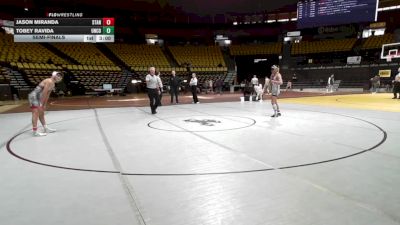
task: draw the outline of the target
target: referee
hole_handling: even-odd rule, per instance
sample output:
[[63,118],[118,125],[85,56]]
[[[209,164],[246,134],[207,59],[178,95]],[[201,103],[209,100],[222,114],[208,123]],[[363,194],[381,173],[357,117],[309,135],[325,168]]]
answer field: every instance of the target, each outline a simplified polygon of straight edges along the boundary
[[155,67],[150,67],[149,69],[149,73],[146,77],[146,83],[148,94],[148,95],[150,102],[150,106],[152,114],[156,114],[157,113],[156,110],[159,104],[160,99],[159,96],[161,94],[162,90],[162,86],[161,79],[157,76],[155,74]]

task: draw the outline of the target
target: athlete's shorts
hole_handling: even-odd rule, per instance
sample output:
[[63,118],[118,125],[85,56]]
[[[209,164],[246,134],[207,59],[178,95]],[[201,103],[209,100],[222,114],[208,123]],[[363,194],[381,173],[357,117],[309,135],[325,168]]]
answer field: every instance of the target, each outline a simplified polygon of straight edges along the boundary
[[280,92],[280,87],[276,85],[272,85],[271,91],[271,95],[273,96],[277,96],[275,97],[279,96]]
[[39,108],[41,107],[40,96],[40,94],[37,94],[33,92],[31,92],[28,96],[28,98],[30,106],[32,109]]

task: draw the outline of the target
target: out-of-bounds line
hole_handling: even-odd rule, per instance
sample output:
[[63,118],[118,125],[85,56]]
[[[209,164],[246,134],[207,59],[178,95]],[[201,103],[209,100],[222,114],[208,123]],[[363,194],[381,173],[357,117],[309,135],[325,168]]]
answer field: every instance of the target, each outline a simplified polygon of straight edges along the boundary
[[[249,170],[233,171],[229,171],[202,173],[171,173],[167,174],[153,173],[125,173],[121,171],[94,170],[59,166],[37,162],[20,156],[13,152],[10,145],[15,138],[27,131],[22,132],[16,135],[7,142],[7,149],[9,153],[15,157],[28,162],[40,165],[45,166],[56,168],[74,170],[79,171],[92,172],[115,173],[120,173],[124,175],[141,176],[182,176],[213,175],[234,174],[259,172],[268,171],[276,169],[287,169],[301,167],[316,165],[335,161],[355,156],[372,150],[376,148],[385,142],[387,138],[387,132],[377,125],[371,122],[357,118],[354,118],[368,123],[376,127],[383,133],[383,137],[381,141],[377,144],[369,148],[359,152],[349,155],[333,159],[316,162],[311,163],[288,166],[276,168],[268,168]],[[136,109],[145,113],[149,115],[149,113],[140,108],[136,108]],[[77,119],[76,117],[72,119],[64,120],[64,122],[67,121]],[[59,121],[55,123],[59,123],[63,121]],[[222,107],[225,108],[232,108],[230,107]],[[157,117],[161,120],[163,118]],[[81,118],[87,118],[86,116]],[[242,111],[247,111],[246,109]],[[327,114],[332,114],[331,112]],[[345,116],[344,114],[340,116]],[[352,118],[354,117],[346,116]]]
[[[25,132],[25,130],[32,124],[29,124],[25,126],[16,132],[11,138],[15,137],[15,135],[17,135],[23,132]],[[8,141],[6,141],[0,144],[0,149],[1,149],[5,146],[7,145]]]
[[[25,129],[31,125],[27,125],[22,129],[15,135],[12,137],[6,142],[0,146],[1,149],[5,144],[8,153],[17,158],[24,161],[38,165],[50,167],[54,168],[71,170],[78,171],[87,172],[108,173],[120,173],[120,171],[106,170],[102,170],[86,169],[78,168],[63,166],[56,165],[45,163],[40,162],[28,159],[17,154],[12,150],[11,145],[14,140],[19,136],[25,133],[31,131]],[[94,116],[83,116],[81,117],[73,118],[57,121],[58,122],[49,123],[49,125],[54,124],[56,124],[71,121],[81,119],[94,118]],[[125,111],[116,113],[104,114],[107,115],[111,115],[123,113],[132,112],[131,110],[129,111]],[[87,103],[89,108],[90,107],[90,103]]]
[[13,152],[12,148],[11,150],[11,145],[12,141],[20,135],[30,130],[24,130],[26,131],[21,132],[13,137],[7,142],[6,147],[8,152],[13,156],[24,161],[35,164],[54,168],[71,170],[78,171],[90,172],[107,173],[119,173],[119,171],[99,170],[85,169],[69,167],[55,165],[44,163],[39,162],[25,158]]

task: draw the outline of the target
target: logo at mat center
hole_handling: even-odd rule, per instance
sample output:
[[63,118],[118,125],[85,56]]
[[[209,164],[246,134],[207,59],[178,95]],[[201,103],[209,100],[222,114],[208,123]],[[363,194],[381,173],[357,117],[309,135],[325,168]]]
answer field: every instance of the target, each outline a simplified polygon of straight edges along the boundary
[[187,119],[185,120],[184,121],[184,122],[193,123],[197,123],[204,126],[215,126],[215,124],[220,123],[222,122],[217,120],[211,119]]

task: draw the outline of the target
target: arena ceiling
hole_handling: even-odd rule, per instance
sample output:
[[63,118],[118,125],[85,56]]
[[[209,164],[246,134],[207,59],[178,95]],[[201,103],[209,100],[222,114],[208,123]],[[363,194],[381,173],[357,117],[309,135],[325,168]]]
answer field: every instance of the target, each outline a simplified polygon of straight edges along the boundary
[[[71,9],[79,11],[80,7],[84,6],[86,10],[90,6],[103,8],[105,10],[113,10],[117,11],[122,10],[127,11],[149,13],[174,14],[178,13],[204,15],[229,14],[236,14],[281,12],[291,12],[296,11],[296,4],[299,0],[110,0],[26,0],[0,0],[0,9],[9,10],[1,6],[9,6],[21,8],[37,9],[40,8],[46,11],[57,11],[62,10],[71,11]],[[396,5],[400,5],[400,0],[379,0],[379,6],[384,7]]]
[[199,14],[205,12],[208,14],[220,14],[232,12],[241,13],[247,13],[265,11],[274,11],[283,7],[290,5],[296,5],[297,0],[238,0],[193,0],[189,1],[185,0],[169,0],[170,4],[174,6],[180,6],[187,12],[195,13]]
[[107,8],[131,10],[134,11],[153,11],[168,8],[180,9],[182,11],[186,13],[205,14],[209,14],[242,13],[252,13],[264,11],[271,12],[269,11],[274,11],[288,5],[295,7],[298,0],[111,0],[113,1],[105,0],[7,0],[9,1],[1,0],[0,4],[17,5],[26,6],[35,8],[39,7],[54,6],[64,7],[69,6],[90,5]]

